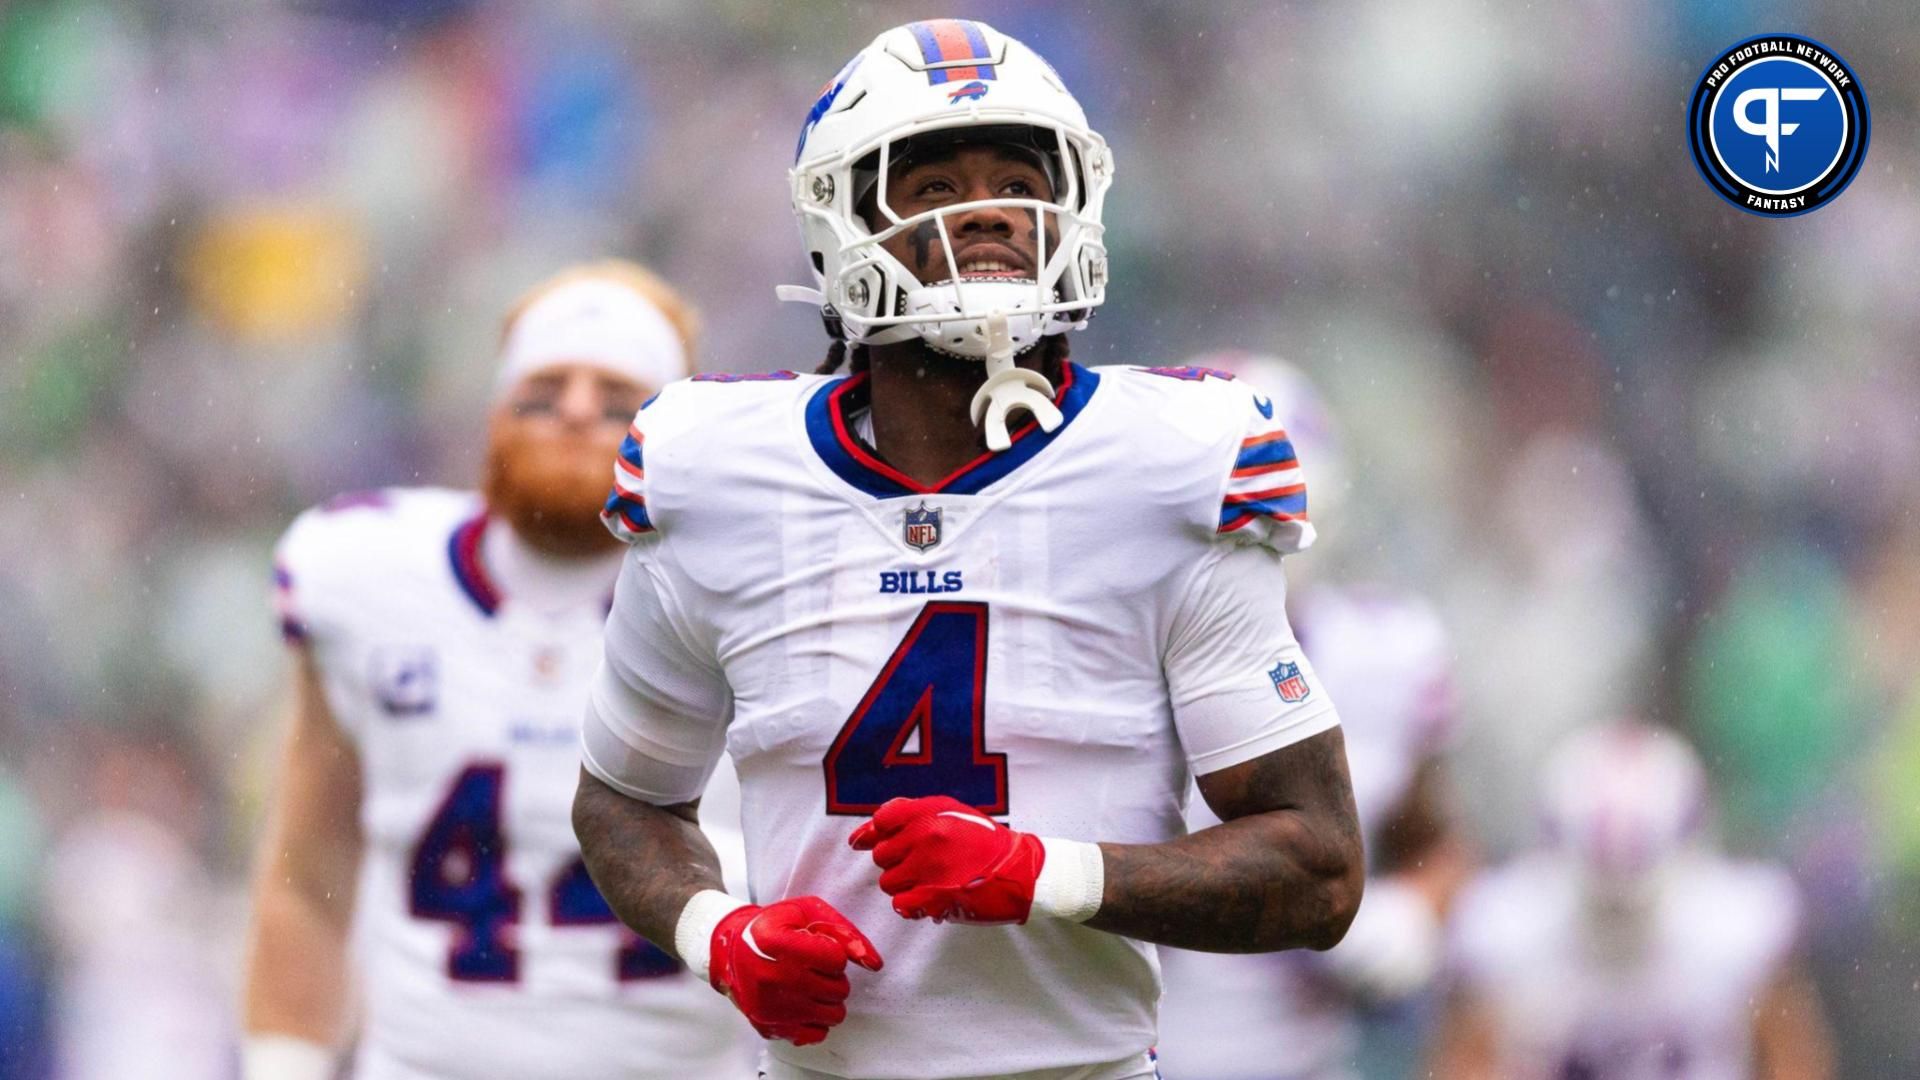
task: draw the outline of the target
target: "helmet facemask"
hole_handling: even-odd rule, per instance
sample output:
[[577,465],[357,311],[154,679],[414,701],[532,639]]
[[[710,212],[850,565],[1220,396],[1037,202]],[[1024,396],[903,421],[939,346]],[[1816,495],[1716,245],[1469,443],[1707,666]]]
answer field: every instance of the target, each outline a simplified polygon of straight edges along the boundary
[[[884,144],[852,165],[854,220],[865,232],[840,248],[838,278],[850,299],[858,300],[872,274],[879,276],[881,300],[892,297],[892,308],[870,307],[862,313],[840,312],[848,334],[875,345],[918,338],[943,355],[985,361],[988,378],[973,400],[973,420],[985,425],[989,449],[1009,446],[1008,415],[1024,408],[1048,431],[1058,426],[1060,414],[1052,403],[1053,387],[1043,375],[1015,367],[1014,357],[1033,348],[1048,333],[1063,332],[1087,318],[1086,287],[1072,258],[1090,229],[1075,211],[1083,204],[1076,155],[1064,132],[1016,125],[951,127]],[[1033,196],[972,199],[905,215],[889,203],[890,180],[925,162],[940,162],[970,146],[989,146],[1004,154],[1026,158],[1046,178],[1047,190]],[[996,208],[1025,223],[1026,242],[994,243],[1027,266],[1001,264],[984,273],[964,263],[981,261],[955,231],[981,211]],[[910,268],[886,246],[902,236],[910,237],[918,257]]]
[[[832,262],[839,270],[827,286],[849,340],[879,345],[919,338],[939,353],[985,360],[991,347],[985,320],[995,310],[1004,314],[1015,353],[1026,352],[1044,336],[1083,324],[1089,312],[1085,266],[1076,264],[1074,254],[1098,248],[1099,227],[1077,213],[1083,197],[1074,151],[1063,132],[1011,126],[947,128],[888,143],[863,156],[850,170],[854,196],[837,232],[844,240]],[[1003,197],[960,202],[905,215],[888,201],[889,181],[926,160],[939,160],[966,146],[994,146],[1029,158],[1048,180],[1053,197]],[[955,226],[972,212],[998,208],[1024,218],[1032,232],[1028,266],[1018,279],[994,280],[963,272]],[[932,269],[906,265],[885,246],[903,235],[931,241]]]

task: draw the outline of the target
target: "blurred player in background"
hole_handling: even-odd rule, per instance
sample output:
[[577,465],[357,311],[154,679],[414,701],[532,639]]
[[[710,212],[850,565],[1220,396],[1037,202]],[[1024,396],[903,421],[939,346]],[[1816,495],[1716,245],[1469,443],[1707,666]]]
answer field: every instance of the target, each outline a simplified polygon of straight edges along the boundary
[[[1364,902],[1344,941],[1328,952],[1234,957],[1172,949],[1160,952],[1167,993],[1162,1003],[1160,1053],[1170,1076],[1226,1080],[1323,1080],[1354,1076],[1362,1007],[1403,1001],[1432,984],[1442,953],[1442,917],[1471,868],[1471,858],[1446,803],[1442,752],[1455,723],[1448,638],[1435,612],[1421,597],[1384,588],[1326,584],[1310,569],[1290,574],[1289,614],[1322,679],[1339,702],[1358,808],[1371,864]],[[1228,371],[1261,389],[1315,476],[1315,519],[1322,529],[1338,509],[1348,470],[1332,416],[1306,374],[1274,357],[1223,351],[1194,358],[1195,367]],[[1219,823],[1203,800],[1192,799],[1187,818],[1193,830]]]
[[[621,926],[589,879],[568,823],[580,714],[622,552],[597,520],[608,464],[641,401],[687,371],[695,318],[672,289],[636,265],[613,261],[578,266],[532,291],[506,319],[481,492],[394,488],[339,498],[298,518],[280,545],[276,570],[284,628],[298,655],[298,706],[255,882],[256,915],[245,992],[245,1080],[320,1080],[334,1073],[334,1050],[352,1020],[348,939],[354,938],[362,1000],[356,1078],[679,1077],[723,1075],[749,1066],[750,1035],[735,1015],[666,953]],[[738,851],[721,826],[716,848]]]
[[1796,954],[1801,907],[1792,880],[1774,866],[1733,861],[1712,851],[1702,838],[1707,799],[1704,773],[1693,751],[1673,733],[1632,722],[1576,732],[1554,752],[1541,778],[1547,845],[1475,880],[1459,899],[1451,931],[1451,991],[1432,1060],[1432,1076],[1453,1080],[1822,1080],[1833,1073],[1832,1045],[1815,991]]
[[[832,79],[806,118],[790,187],[819,289],[796,292],[822,307],[834,339],[824,371],[677,382],[641,411],[617,475],[607,520],[633,547],[608,624],[606,664],[591,693],[576,823],[595,876],[621,915],[707,973],[767,1038],[771,1077],[1152,1077],[1158,943],[1241,953],[1333,945],[1354,915],[1363,861],[1336,712],[1287,625],[1282,557],[1311,543],[1299,462],[1267,402],[1241,384],[1187,368],[1083,368],[1067,360],[1067,337],[1105,296],[1100,215],[1114,160],[1052,68],[1026,46],[972,20],[932,20],[886,31]],[[724,747],[739,762],[754,903],[726,893],[692,812]],[[1188,835],[1181,818],[1192,777],[1224,824]]]

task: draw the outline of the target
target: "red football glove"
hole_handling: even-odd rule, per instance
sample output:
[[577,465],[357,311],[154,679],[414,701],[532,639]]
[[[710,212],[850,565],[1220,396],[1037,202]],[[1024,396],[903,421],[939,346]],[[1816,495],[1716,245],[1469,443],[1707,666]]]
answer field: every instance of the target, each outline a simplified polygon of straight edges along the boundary
[[845,1019],[850,986],[845,970],[849,961],[875,972],[884,964],[873,944],[843,915],[819,897],[801,896],[762,906],[746,905],[725,916],[711,934],[710,981],[715,988],[729,997],[764,1039],[785,1039],[800,1047],[823,1041],[831,1028]]
[[1032,910],[1036,882],[1045,860],[1045,850],[1038,836],[1015,831],[947,795],[913,799],[893,798],[850,835],[849,844],[857,850],[869,851],[882,872],[878,882],[901,917],[973,924],[1025,924]]

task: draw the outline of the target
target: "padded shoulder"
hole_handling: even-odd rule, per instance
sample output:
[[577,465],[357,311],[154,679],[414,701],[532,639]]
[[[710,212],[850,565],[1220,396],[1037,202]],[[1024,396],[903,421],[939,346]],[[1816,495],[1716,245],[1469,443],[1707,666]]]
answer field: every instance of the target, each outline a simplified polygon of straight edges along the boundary
[[700,493],[729,482],[755,443],[786,432],[800,401],[828,377],[783,371],[752,375],[704,374],[671,383],[639,409],[613,468],[613,486],[601,515],[604,523],[618,538],[633,543],[670,528],[674,512],[700,499]]
[[477,514],[481,503],[475,493],[440,488],[388,488],[342,495],[302,513],[284,533],[275,550],[274,570],[276,605],[284,636],[295,642],[337,631],[353,611],[361,610],[367,597],[390,592],[397,575],[410,574],[426,557],[443,556],[445,543],[461,520]]
[[1676,919],[1681,931],[1728,973],[1741,972],[1755,984],[1763,984],[1790,957],[1801,940],[1802,904],[1796,884],[1784,869],[1767,863],[1700,855],[1685,862],[1673,876],[1681,912]]
[[1202,467],[1214,483],[1204,517],[1213,535],[1228,542],[1264,544],[1284,554],[1295,554],[1311,545],[1315,533],[1307,518],[1305,480],[1292,443],[1270,397],[1229,373],[1192,365],[1177,367],[1130,367],[1111,369],[1119,382],[1141,396],[1153,423],[1209,449]]

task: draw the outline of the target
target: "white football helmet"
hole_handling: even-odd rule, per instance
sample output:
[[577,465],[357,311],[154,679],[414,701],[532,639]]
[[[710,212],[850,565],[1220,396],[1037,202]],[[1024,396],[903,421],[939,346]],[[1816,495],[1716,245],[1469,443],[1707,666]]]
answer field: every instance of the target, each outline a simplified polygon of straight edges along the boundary
[[[1053,69],[1028,47],[975,20],[939,19],[889,29],[856,55],[824,89],[805,120],[790,177],[790,194],[819,287],[782,286],[780,298],[820,304],[829,328],[850,343],[884,344],[920,338],[944,353],[985,360],[1032,347],[1043,336],[1081,327],[1106,294],[1107,266],[1100,212],[1114,171],[1111,153]],[[1000,198],[959,203],[903,218],[886,203],[888,171],[918,144],[938,141],[1011,143],[1032,149],[1053,179],[1055,199]],[[1049,251],[1047,229],[1041,228],[1034,280],[963,280],[952,248],[949,217],[987,206],[1017,207],[1058,223],[1057,241]],[[945,250],[946,280],[922,283],[881,244],[930,220],[937,226]],[[997,348],[988,322],[1005,323]],[[862,216],[868,206],[877,214],[878,231]]]
[[1702,829],[1707,803],[1706,777],[1698,758],[1688,744],[1673,732],[1626,720],[1574,733],[1552,752],[1541,777],[1544,820],[1548,841],[1583,864],[1596,883],[1624,887],[1646,880],[1697,839]]

